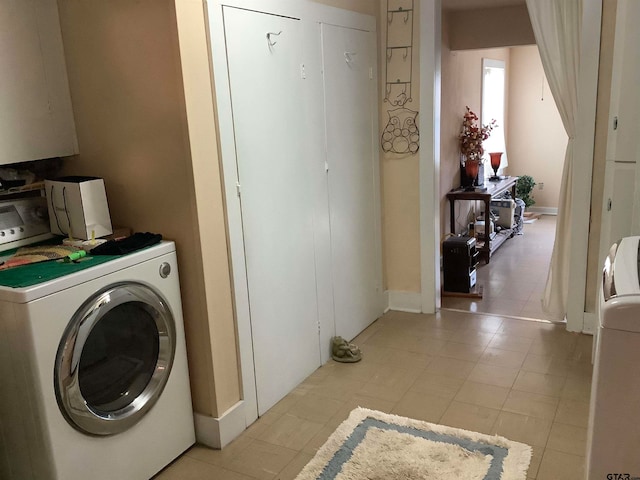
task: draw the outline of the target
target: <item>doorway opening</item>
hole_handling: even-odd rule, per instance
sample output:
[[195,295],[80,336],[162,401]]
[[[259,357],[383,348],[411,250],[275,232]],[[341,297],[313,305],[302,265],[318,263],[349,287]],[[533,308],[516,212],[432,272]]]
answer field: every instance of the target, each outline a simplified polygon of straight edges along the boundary
[[449,296],[442,283],[442,308],[545,320],[552,320],[542,310],[541,304],[553,247],[562,173],[567,137],[546,80],[537,47],[526,46],[454,51],[442,46],[442,62],[441,153],[440,184],[443,200],[441,207],[441,228],[443,240],[450,235],[464,235],[476,238],[478,242],[484,242],[484,227],[474,228],[487,218],[484,201],[454,201],[453,222],[446,193],[461,187],[461,171],[458,138],[462,118],[467,106],[478,115],[480,125],[485,125],[496,119],[496,127],[484,143],[484,175],[485,189],[496,184],[488,179],[494,174],[489,161],[489,152],[503,152],[498,174],[502,178],[531,177],[535,185],[525,208],[520,230],[518,226],[518,206],[514,203],[516,215],[512,221],[498,219],[496,214],[509,215],[502,209],[490,208],[490,239],[502,229],[507,238],[497,249],[492,239],[490,261],[480,257],[476,272],[476,285],[467,296],[460,294]]

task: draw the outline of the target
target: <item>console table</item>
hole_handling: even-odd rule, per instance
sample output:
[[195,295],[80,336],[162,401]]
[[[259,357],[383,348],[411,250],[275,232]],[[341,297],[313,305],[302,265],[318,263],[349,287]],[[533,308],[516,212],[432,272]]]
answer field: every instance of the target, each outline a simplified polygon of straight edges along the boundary
[[454,208],[456,200],[472,201],[483,201],[485,209],[485,228],[484,243],[478,242],[478,249],[485,259],[486,263],[489,263],[492,253],[508,238],[512,238],[513,234],[511,230],[504,234],[497,234],[492,240],[489,233],[490,231],[489,211],[490,213],[490,201],[504,192],[511,189],[512,198],[516,199],[516,184],[519,177],[505,177],[499,181],[495,182],[485,180],[484,186],[487,190],[481,190],[477,186],[475,191],[465,191],[463,187],[450,191],[447,195],[450,205],[450,215],[451,233],[455,233],[455,210]]

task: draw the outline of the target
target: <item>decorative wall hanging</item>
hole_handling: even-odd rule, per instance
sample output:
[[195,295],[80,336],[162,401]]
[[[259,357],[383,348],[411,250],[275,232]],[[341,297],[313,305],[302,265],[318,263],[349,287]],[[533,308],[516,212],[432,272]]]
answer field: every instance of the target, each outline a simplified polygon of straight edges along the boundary
[[404,154],[408,153],[413,154],[417,152],[419,148],[419,132],[416,123],[416,117],[418,113],[405,108],[399,108],[388,111],[389,119],[382,136],[382,147],[385,152]]
[[412,102],[412,65],[414,0],[387,0],[385,96],[383,101],[394,107],[399,107],[387,111],[389,118],[382,134],[381,142],[383,151],[388,153],[405,154],[415,154],[419,149],[419,132],[416,122],[418,112],[406,108],[406,104]]

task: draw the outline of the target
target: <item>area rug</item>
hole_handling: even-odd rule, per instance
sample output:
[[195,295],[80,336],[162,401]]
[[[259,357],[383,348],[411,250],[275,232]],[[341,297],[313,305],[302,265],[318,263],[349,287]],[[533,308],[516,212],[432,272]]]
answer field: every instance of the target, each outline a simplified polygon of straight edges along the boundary
[[295,480],[467,480],[525,480],[532,452],[530,446],[503,438],[425,422],[357,407],[351,412],[348,419],[343,422],[300,473]]

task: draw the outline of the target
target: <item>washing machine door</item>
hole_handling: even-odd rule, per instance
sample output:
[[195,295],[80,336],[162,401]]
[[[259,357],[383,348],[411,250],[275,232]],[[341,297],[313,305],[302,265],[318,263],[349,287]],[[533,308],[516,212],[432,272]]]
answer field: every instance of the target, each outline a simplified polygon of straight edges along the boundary
[[60,342],[55,363],[55,383],[56,395],[61,412],[73,427],[85,433],[95,435],[111,435],[125,431],[139,421],[153,406],[160,396],[169,376],[174,357],[176,338],[174,318],[165,300],[151,288],[139,283],[127,282],[112,285],[98,292],[84,303],[71,319]]

